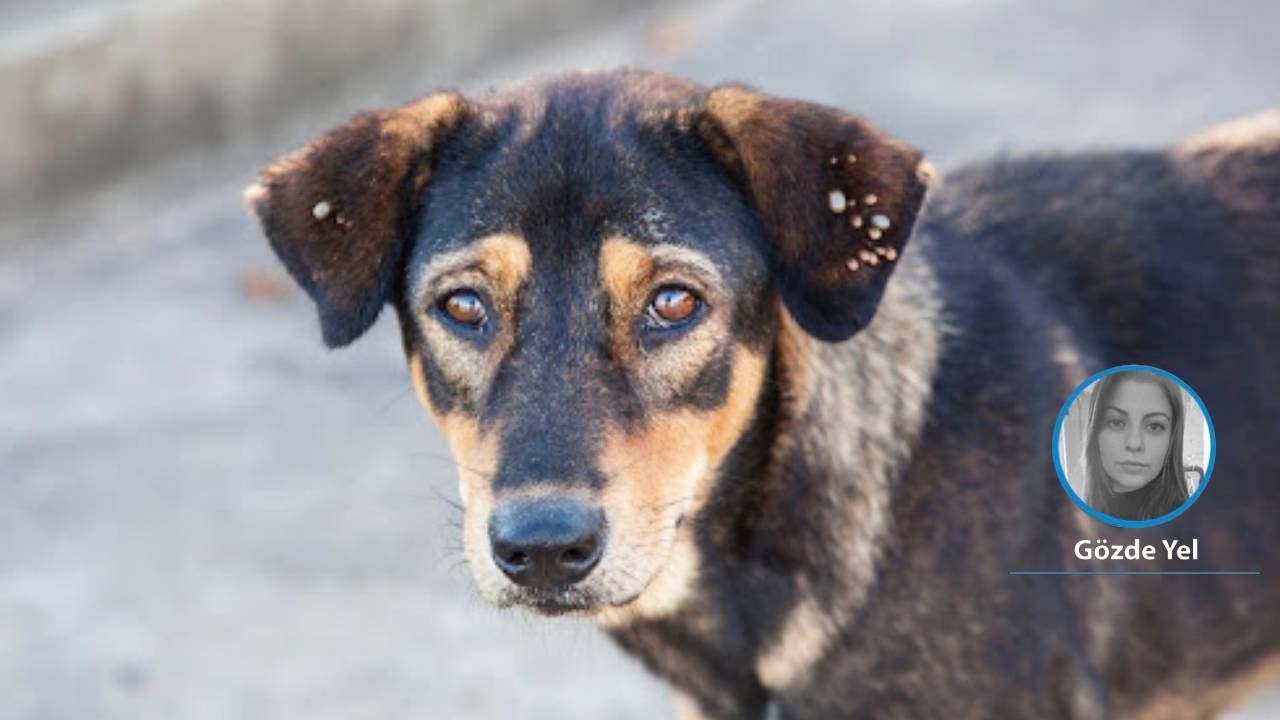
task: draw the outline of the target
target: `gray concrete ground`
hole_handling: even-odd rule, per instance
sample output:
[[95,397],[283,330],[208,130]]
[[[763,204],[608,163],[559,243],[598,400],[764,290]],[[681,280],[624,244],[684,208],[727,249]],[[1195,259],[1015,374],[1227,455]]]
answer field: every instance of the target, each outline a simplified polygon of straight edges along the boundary
[[[266,160],[354,110],[359,98],[339,97],[331,110],[296,121],[286,142],[249,137],[222,153],[188,157],[101,192],[52,225],[5,220],[31,241],[0,254],[0,720],[343,718],[649,718],[669,716],[665,691],[587,626],[490,611],[472,594],[451,527],[455,480],[444,445],[411,396],[390,317],[350,350],[324,352],[309,303],[289,285],[240,206],[239,190]],[[1211,122],[1280,102],[1280,50],[1270,35],[1280,24],[1280,5],[1255,3],[1074,3],[1055,9],[1039,3],[875,0],[850,6],[816,0],[739,2],[715,0],[623,20],[467,83],[466,89],[559,69],[629,63],[669,69],[707,82],[742,79],[774,92],[834,103],[861,113],[932,153],[942,168],[998,150],[1166,143]],[[395,76],[375,93],[404,98],[425,90],[412,76]],[[1273,692],[1232,717],[1276,717],[1280,696]]]

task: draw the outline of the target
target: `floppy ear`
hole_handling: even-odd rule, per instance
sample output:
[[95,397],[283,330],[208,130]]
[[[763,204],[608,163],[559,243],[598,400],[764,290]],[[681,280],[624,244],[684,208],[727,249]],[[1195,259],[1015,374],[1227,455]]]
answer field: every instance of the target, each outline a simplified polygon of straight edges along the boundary
[[861,120],[830,107],[767,96],[740,86],[720,86],[709,92],[698,131],[719,163],[742,184],[768,237],[766,256],[786,307],[802,328],[827,342],[844,340],[869,323],[922,204],[931,170],[920,154]]
[[440,93],[394,110],[366,113],[329,132],[301,150],[281,158],[262,173],[259,183],[245,190],[245,199],[259,219],[264,234],[292,276],[306,291],[317,306],[325,344],[335,348],[352,342],[373,324],[396,280],[413,227],[418,201],[427,184],[433,151],[457,126],[464,114],[464,99],[453,93]]

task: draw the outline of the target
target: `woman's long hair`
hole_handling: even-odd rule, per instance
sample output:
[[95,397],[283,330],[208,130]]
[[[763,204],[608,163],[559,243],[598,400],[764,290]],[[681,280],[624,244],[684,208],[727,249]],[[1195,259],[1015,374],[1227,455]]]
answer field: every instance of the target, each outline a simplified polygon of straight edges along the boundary
[[[1123,519],[1142,520],[1158,518],[1178,508],[1190,497],[1183,467],[1183,433],[1185,410],[1179,386],[1168,378],[1149,372],[1131,370],[1113,373],[1099,379],[1092,397],[1088,430],[1084,453],[1087,504],[1095,510]],[[1103,427],[1105,412],[1120,383],[1125,380],[1154,384],[1163,389],[1171,408],[1170,439],[1161,470],[1149,484],[1133,493],[1142,493],[1137,513],[1126,512],[1123,516],[1118,514],[1120,493],[1115,492],[1101,462],[1098,443],[1098,437]]]

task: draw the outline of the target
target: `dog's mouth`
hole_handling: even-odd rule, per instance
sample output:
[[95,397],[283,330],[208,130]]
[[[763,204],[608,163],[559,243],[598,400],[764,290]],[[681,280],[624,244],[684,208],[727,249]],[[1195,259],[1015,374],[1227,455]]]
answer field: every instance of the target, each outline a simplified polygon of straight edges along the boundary
[[519,608],[544,616],[574,616],[593,620],[599,615],[626,608],[639,600],[650,588],[660,572],[645,574],[645,579],[641,582],[638,568],[631,566],[629,571],[618,574],[615,568],[604,569],[574,584],[537,587],[520,585],[508,581],[489,586],[490,592],[482,592],[497,608]]
[[510,587],[504,590],[497,604],[502,608],[519,607],[543,616],[590,615],[603,609],[627,604],[627,602],[618,603],[606,601],[591,590],[574,586],[553,588],[536,588]]

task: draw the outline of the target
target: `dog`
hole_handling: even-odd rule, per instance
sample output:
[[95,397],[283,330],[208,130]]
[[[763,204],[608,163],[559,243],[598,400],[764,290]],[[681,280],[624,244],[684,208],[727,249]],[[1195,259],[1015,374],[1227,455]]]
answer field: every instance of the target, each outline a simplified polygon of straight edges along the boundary
[[[680,718],[762,718],[1202,718],[1219,712],[1247,690],[1280,676],[1279,460],[1266,452],[1280,426],[1280,112],[1211,129],[1168,150],[1006,158],[936,176],[920,153],[843,110],[764,94],[738,84],[708,88],[659,73],[623,70],[559,76],[472,98],[444,91],[397,109],[363,114],[267,168],[245,196],[280,260],[315,303],[325,343],[334,348],[357,340],[389,303],[397,311],[412,386],[447,438],[458,465],[465,554],[480,595],[497,606],[589,618],[672,687]],[[1205,494],[1173,523],[1141,529],[1111,527],[1085,515],[1058,486],[1050,453],[1055,418],[1071,390],[1096,371],[1127,362],[1157,366],[1184,378],[1206,402],[1223,449]],[[1257,571],[1256,575],[1173,576],[1015,575],[1015,571],[1098,571],[1071,552],[1079,540],[1118,542],[1198,539],[1197,563],[1135,562],[1122,570]]]

